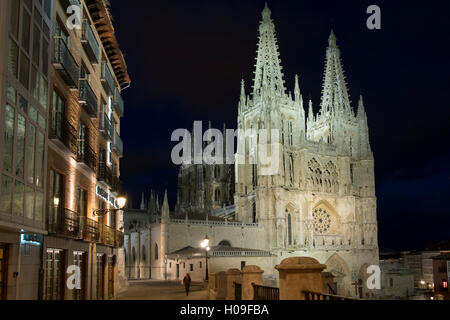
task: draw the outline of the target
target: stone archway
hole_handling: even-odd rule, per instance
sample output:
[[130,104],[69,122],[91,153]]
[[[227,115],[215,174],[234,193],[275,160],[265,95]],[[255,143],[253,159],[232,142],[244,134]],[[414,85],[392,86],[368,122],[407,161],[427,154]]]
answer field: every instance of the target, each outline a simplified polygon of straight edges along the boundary
[[350,292],[351,274],[349,267],[345,261],[338,253],[334,253],[324,264],[328,267],[323,271],[329,273],[332,275],[335,286],[334,285],[335,294],[343,296],[350,296]]

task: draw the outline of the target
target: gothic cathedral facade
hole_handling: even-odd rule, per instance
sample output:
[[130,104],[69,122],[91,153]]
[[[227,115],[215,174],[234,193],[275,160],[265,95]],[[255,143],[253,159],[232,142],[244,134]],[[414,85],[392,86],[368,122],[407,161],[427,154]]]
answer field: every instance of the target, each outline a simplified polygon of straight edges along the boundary
[[[348,92],[335,35],[331,31],[326,56],[326,63],[320,112],[315,116],[311,100],[308,105],[308,116],[306,117],[298,76],[295,80],[294,96],[286,93],[273,20],[267,4],[262,14],[253,92],[249,97],[246,93],[243,81],[239,105],[238,128],[244,131],[250,129],[268,129],[272,145],[279,144],[279,168],[273,175],[261,175],[261,164],[252,165],[250,159],[258,151],[251,149],[248,139],[239,139],[238,154],[246,159],[245,164],[236,164],[235,190],[236,220],[246,222],[259,223],[261,248],[276,253],[279,260],[292,256],[311,256],[326,264],[337,281],[337,291],[346,295],[353,292],[352,282],[359,282],[359,291],[363,288],[362,283],[368,276],[366,271],[369,265],[378,265],[378,250],[374,160],[369,141],[367,117],[361,96],[356,116],[351,106]],[[278,137],[271,137],[270,131],[274,129],[279,131]]]

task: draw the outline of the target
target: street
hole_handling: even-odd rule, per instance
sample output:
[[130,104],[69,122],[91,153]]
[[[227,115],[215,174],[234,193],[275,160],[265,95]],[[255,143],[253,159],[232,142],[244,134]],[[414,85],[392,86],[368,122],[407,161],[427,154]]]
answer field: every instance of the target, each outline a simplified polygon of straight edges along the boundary
[[206,286],[202,283],[192,283],[189,296],[186,296],[185,290],[180,281],[174,282],[170,282],[154,280],[131,280],[129,283],[129,287],[127,291],[119,294],[117,300],[207,300],[207,291]]

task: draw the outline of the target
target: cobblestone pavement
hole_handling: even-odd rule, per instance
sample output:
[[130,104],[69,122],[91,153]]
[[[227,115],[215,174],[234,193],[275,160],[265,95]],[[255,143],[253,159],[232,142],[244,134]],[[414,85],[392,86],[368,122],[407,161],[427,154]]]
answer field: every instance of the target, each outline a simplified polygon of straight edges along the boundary
[[134,281],[129,281],[129,287],[125,292],[120,293],[117,300],[208,300],[207,288],[205,284],[201,283],[193,283],[188,297],[186,295],[185,290],[180,281],[175,282],[171,282],[152,280],[138,280]]

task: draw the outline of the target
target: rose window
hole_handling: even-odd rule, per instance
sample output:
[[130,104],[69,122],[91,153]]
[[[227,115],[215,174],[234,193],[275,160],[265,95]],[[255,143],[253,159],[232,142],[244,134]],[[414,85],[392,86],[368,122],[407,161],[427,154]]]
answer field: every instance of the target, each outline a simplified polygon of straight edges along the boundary
[[329,213],[324,209],[320,208],[316,209],[315,209],[313,213],[314,229],[317,234],[323,234],[327,233],[330,229],[331,225],[331,217]]

